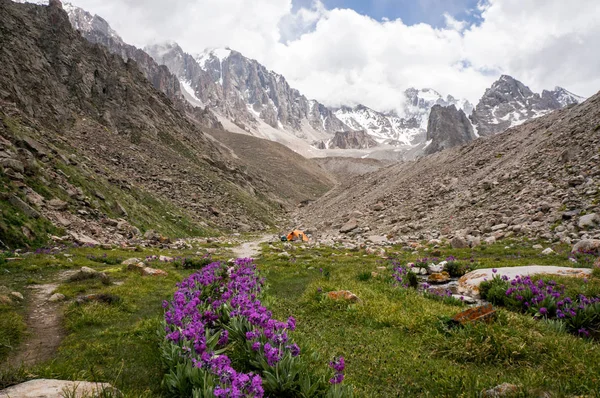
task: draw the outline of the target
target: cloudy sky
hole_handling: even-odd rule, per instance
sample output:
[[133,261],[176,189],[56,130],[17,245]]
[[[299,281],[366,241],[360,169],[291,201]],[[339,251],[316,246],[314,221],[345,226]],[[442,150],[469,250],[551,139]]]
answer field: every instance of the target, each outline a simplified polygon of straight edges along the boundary
[[502,74],[512,75],[536,91],[559,85],[580,95],[589,96],[600,90],[600,9],[596,0],[267,0],[72,0],[73,4],[104,17],[125,41],[138,46],[170,40],[178,42],[188,53],[199,53],[205,49],[228,46],[284,75],[291,85],[309,97],[331,106],[362,103],[379,110],[397,109],[401,104],[400,92],[409,87],[431,87],[444,94],[450,94],[477,102],[486,88]]

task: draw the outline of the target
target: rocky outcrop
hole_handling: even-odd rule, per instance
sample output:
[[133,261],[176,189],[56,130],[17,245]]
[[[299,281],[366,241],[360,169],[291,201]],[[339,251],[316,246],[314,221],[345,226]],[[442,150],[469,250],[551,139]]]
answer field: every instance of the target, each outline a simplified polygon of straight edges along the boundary
[[352,131],[336,132],[334,137],[326,144],[327,148],[332,149],[366,149],[375,147],[379,144],[368,134],[363,130],[360,131]]
[[425,150],[425,154],[431,154],[446,149],[465,144],[475,139],[471,123],[463,111],[458,109],[453,105],[446,107],[435,105],[432,109],[429,118],[427,132],[427,139],[428,145]]
[[535,93],[521,82],[508,75],[503,75],[485,93],[477,105],[470,119],[476,127],[479,135],[488,136],[502,132],[511,127],[519,125],[530,119],[539,117],[566,106],[582,102],[584,99],[571,93],[557,86],[553,91],[545,91],[541,94]]

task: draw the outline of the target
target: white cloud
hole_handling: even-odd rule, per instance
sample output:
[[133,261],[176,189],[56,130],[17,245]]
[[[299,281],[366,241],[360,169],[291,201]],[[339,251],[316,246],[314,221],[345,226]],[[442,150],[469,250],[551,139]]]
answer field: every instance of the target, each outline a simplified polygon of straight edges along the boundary
[[590,96],[600,89],[600,53],[596,49],[600,36],[600,13],[597,9],[597,0],[578,0],[576,6],[563,0],[492,0],[479,2],[482,22],[472,26],[445,14],[446,27],[437,29],[425,24],[407,26],[400,20],[375,20],[348,9],[327,10],[320,1],[316,0],[309,6],[294,11],[291,0],[180,0],[167,2],[155,0],[73,0],[74,4],[102,16],[123,36],[124,40],[141,47],[154,41],[175,40],[188,52],[199,52],[206,48],[229,46],[283,74],[292,85],[308,96],[330,105],[363,103],[377,109],[393,109],[401,106],[401,92],[408,87],[431,87],[442,93],[477,101],[487,87],[503,73],[511,75],[538,91],[560,85],[578,94]]

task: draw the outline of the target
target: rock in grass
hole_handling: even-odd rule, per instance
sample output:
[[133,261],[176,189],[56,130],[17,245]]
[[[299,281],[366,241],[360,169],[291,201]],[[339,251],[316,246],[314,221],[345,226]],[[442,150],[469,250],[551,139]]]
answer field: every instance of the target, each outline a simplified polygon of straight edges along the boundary
[[492,321],[496,316],[496,312],[490,303],[486,305],[473,308],[471,308],[465,311],[458,313],[451,319],[455,322],[463,325],[478,322],[484,322],[488,323]]
[[452,248],[462,249],[463,248],[468,248],[469,246],[466,240],[463,238],[459,236],[456,236],[450,241]]
[[514,279],[517,275],[521,277],[540,274],[547,275],[567,276],[576,277],[585,277],[590,275],[592,271],[591,269],[565,267],[549,266],[532,265],[530,266],[508,267],[495,269],[488,268],[475,270],[468,273],[459,279],[458,290],[460,294],[465,294],[479,299],[479,285],[485,280],[490,281],[495,277],[507,276],[510,279]]
[[148,267],[143,267],[145,268],[142,268],[141,272],[143,276],[168,276],[168,274],[165,270],[156,269]]
[[345,290],[341,291],[334,291],[327,293],[327,297],[332,300],[342,300],[354,303],[361,302],[360,298],[353,293],[349,291]]
[[587,253],[594,253],[600,255],[600,240],[596,239],[584,239],[575,244],[572,250],[572,253],[578,253],[576,252]]
[[14,291],[16,292],[11,292],[11,296],[14,298],[15,298],[20,301],[24,300],[24,297],[22,293],[18,292]]
[[496,398],[513,396],[519,392],[519,387],[515,385],[508,383],[504,383],[491,389],[483,392],[482,396],[488,398]]
[[546,249],[542,251],[543,256],[544,255],[548,255],[555,254],[554,250],[551,248],[546,248]]
[[64,295],[60,293],[55,293],[47,300],[50,302],[58,302],[63,301],[66,299],[65,295]]
[[450,276],[447,272],[443,271],[445,272],[431,274],[428,278],[428,282],[431,283],[438,284],[442,284],[447,282],[450,280]]
[[122,262],[121,264],[124,265],[128,266],[137,264],[141,262],[141,259],[137,258],[131,258]]
[[7,389],[0,391],[0,398],[12,398],[16,397],[27,398],[62,398],[66,396],[80,398],[84,397],[107,396],[120,396],[119,391],[107,383],[97,383],[82,381],[70,381],[43,379],[37,379],[16,385]]

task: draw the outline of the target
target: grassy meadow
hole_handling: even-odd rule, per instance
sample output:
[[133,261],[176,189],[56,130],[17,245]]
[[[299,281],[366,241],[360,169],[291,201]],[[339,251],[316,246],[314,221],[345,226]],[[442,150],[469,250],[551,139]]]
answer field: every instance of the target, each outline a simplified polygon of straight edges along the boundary
[[[278,256],[283,249],[283,243],[263,244],[263,254],[256,262],[268,286],[263,301],[279,320],[293,315],[297,320],[297,329],[292,335],[316,366],[323,367],[336,355],[346,358],[346,383],[353,385],[355,397],[431,397],[480,396],[481,392],[506,382],[519,386],[517,396],[600,396],[600,346],[598,342],[569,334],[550,322],[538,321],[529,316],[499,308],[496,321],[450,329],[446,320],[469,307],[457,302],[444,302],[395,285],[392,276],[393,263],[402,264],[427,257],[443,259],[452,255],[472,269],[536,264],[573,266],[567,246],[552,246],[558,254],[545,256],[528,241],[506,241],[473,249],[431,248],[424,244],[419,250],[388,246],[386,259],[360,251],[294,245],[289,257]],[[159,332],[163,314],[162,301],[171,298],[178,282],[195,270],[182,268],[178,262],[150,261],[150,266],[168,271],[168,277],[144,277],[119,264],[122,260],[157,255],[200,258],[208,246],[216,249],[213,260],[227,260],[232,255],[226,245],[210,244],[184,251],[145,249],[137,252],[91,248],[72,248],[58,253],[31,255],[20,261],[0,261],[0,285],[24,293],[25,302],[0,307],[0,360],[4,362],[27,334],[24,321],[27,308],[33,304],[28,299],[28,285],[53,281],[61,272],[87,266],[106,273],[112,282],[108,284],[97,278],[63,282],[58,289],[67,299],[63,306],[65,337],[55,357],[29,368],[8,368],[4,364],[0,371],[0,388],[36,377],[110,382],[129,397],[166,397],[161,381],[165,371],[159,352]],[[600,293],[600,278],[597,274],[586,281],[565,279],[569,292],[592,295]],[[360,298],[359,304],[326,299],[328,291],[349,290]],[[75,303],[75,299],[83,295],[100,293],[112,298],[106,302]],[[591,258],[579,258],[579,266],[591,266]]]

